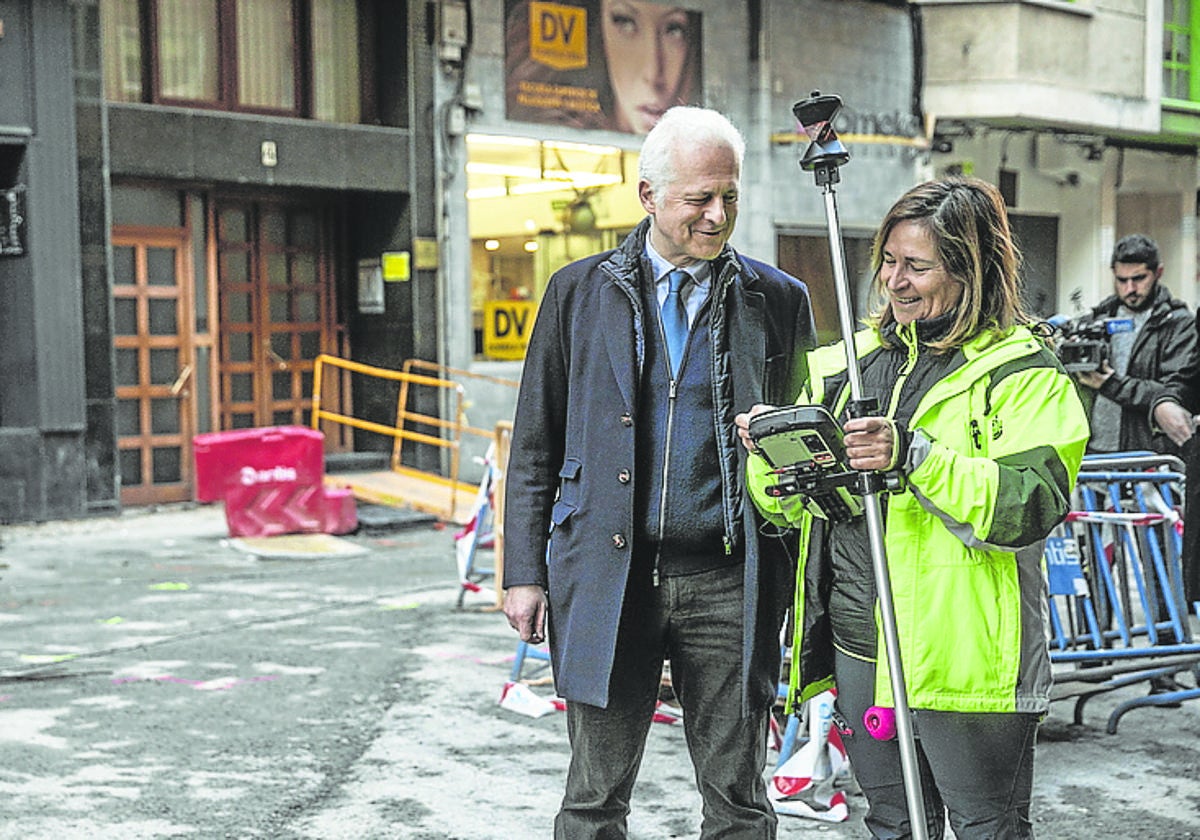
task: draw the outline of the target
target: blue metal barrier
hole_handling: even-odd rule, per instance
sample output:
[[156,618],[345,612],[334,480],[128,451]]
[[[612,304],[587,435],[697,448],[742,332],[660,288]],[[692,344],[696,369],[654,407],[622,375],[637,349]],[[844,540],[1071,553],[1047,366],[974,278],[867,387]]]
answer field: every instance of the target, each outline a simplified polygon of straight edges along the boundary
[[[1143,451],[1086,457],[1077,481],[1074,508],[1065,521],[1046,541],[1045,563],[1051,603],[1051,660],[1056,667],[1053,699],[1076,698],[1075,722],[1081,724],[1085,703],[1097,694],[1189,670],[1200,677],[1200,645],[1193,640],[1190,611],[1183,596],[1181,516],[1176,500],[1181,500],[1185,477],[1180,459]],[[1152,694],[1121,703],[1109,716],[1107,730],[1114,734],[1121,716],[1136,707],[1171,706],[1200,696],[1200,688]],[[1200,617],[1200,604],[1192,607]]]

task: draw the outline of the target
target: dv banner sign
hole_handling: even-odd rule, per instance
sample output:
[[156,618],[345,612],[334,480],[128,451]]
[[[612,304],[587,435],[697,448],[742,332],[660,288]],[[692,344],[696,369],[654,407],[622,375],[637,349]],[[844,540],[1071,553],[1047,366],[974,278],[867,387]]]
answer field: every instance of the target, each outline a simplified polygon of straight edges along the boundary
[[645,135],[667,108],[679,104],[703,103],[702,14],[673,3],[628,0],[505,0],[505,90],[506,118],[511,120]]
[[536,305],[533,301],[523,300],[488,300],[484,305],[483,353],[487,358],[502,360],[519,360],[524,358],[535,316]]

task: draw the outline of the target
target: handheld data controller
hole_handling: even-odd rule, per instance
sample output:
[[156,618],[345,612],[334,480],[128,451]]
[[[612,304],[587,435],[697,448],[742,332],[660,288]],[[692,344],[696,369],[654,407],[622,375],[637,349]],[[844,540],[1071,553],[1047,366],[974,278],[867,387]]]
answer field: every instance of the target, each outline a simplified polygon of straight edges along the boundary
[[862,500],[850,489],[858,480],[859,472],[850,469],[844,447],[842,430],[830,412],[820,405],[795,405],[770,410],[751,417],[748,429],[752,441],[780,479],[778,483],[767,488],[766,492],[775,498],[803,493],[825,518],[835,521],[847,521],[863,512]]

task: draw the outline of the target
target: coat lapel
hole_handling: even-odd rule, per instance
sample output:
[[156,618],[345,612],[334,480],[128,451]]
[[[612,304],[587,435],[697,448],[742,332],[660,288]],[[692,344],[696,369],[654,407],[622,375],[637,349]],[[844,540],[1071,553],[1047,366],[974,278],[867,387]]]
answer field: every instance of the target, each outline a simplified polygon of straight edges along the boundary
[[730,373],[733,386],[733,404],[737,411],[746,411],[753,403],[764,401],[764,361],[766,357],[765,298],[761,293],[735,286],[731,293],[742,295],[742,306],[728,306],[728,346],[730,350]]
[[642,333],[639,310],[634,307],[628,295],[613,282],[607,282],[602,290],[600,298],[601,306],[598,323],[603,326],[604,338],[612,370],[627,412],[632,412],[635,406],[636,383],[641,368],[642,352]]

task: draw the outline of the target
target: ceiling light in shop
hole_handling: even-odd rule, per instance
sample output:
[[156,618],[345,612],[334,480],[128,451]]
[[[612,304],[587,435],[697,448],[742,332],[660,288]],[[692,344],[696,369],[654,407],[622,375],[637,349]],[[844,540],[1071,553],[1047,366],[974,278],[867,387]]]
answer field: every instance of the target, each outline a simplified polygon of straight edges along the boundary
[[571,185],[581,188],[619,184],[624,180],[622,175],[618,173],[588,172],[576,172],[560,169],[546,169],[480,162],[469,162],[466,166],[467,175],[499,176],[505,178],[560,182],[557,186],[561,187]]
[[536,148],[541,142],[533,138],[471,133],[466,138],[468,145],[488,145]]
[[495,251],[499,249],[500,245],[499,241],[496,239],[487,239],[484,244],[485,250],[490,251]]
[[484,186],[468,189],[466,194],[468,199],[494,198],[571,190],[580,190],[619,184],[623,180],[618,176],[606,176],[598,174],[581,173],[570,180],[541,180],[518,182],[506,179],[504,184]]
[[560,141],[542,141],[542,146],[549,149],[567,152],[577,152],[602,157],[618,154],[622,151],[617,147],[608,145],[588,144]]
[[581,191],[625,183],[624,151],[614,146],[554,141],[541,141],[530,138],[472,134],[467,137],[468,160],[466,171],[468,176],[467,198],[472,200],[562,191]]

